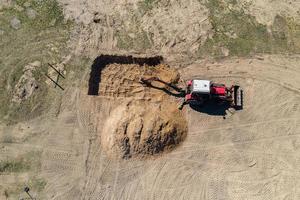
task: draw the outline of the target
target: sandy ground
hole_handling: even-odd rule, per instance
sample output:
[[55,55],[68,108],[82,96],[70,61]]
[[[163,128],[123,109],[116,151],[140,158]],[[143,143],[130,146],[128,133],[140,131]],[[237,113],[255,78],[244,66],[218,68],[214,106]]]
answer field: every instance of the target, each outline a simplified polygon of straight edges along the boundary
[[[114,64],[109,64],[101,72],[101,78],[98,98],[91,99],[92,103],[88,102],[84,103],[87,95],[82,95],[81,105],[83,110],[89,113],[91,118],[90,125],[96,129],[101,142],[100,147],[112,158],[122,158],[127,159],[133,157],[146,157],[170,150],[184,140],[187,132],[187,123],[184,114],[178,108],[178,100],[173,96],[167,94],[164,90],[176,95],[180,93],[167,85],[157,81],[151,81],[151,85],[157,88],[148,87],[140,83],[141,78],[146,80],[155,77],[170,84],[177,84],[180,79],[178,71],[166,65],[159,65],[153,66],[133,64],[128,65]],[[95,104],[107,105],[108,113],[103,110],[95,112]],[[99,121],[105,121],[104,124],[98,125]],[[83,94],[89,89],[84,87]]]
[[[99,55],[99,52],[108,53],[121,52],[117,45],[119,32],[126,31],[130,33],[129,36],[134,41],[149,40],[154,47],[150,49],[140,49],[140,53],[167,55],[166,58],[171,59],[170,54],[174,54],[174,57],[180,58],[182,52],[192,54],[196,52],[200,44],[204,43],[207,38],[211,35],[211,25],[208,20],[208,9],[196,0],[192,0],[179,2],[175,0],[167,2],[160,2],[160,6],[152,9],[150,13],[145,14],[141,13],[143,9],[147,9],[147,7],[138,4],[143,2],[137,0],[121,1],[76,1],[78,0],[68,1],[60,0],[59,2],[64,5],[64,12],[66,17],[74,20],[81,25],[78,29],[76,35],[78,35],[76,51],[79,54],[85,54],[95,56]],[[137,53],[137,50],[129,46],[127,52]],[[97,14],[98,23],[94,23],[95,14]],[[143,38],[139,38],[138,32],[142,34]]]
[[[141,6],[143,1],[133,0],[120,1],[116,0],[112,1],[108,0],[103,1],[91,0],[84,1],[76,0],[58,0],[64,6],[64,13],[67,18],[72,19],[81,24],[75,34],[79,37],[76,40],[76,53],[90,55],[95,58],[100,52],[105,53],[142,53],[150,55],[161,55],[170,61],[185,62],[193,57],[197,56],[198,47],[204,43],[207,39],[212,37],[214,33],[214,28],[209,19],[209,10],[205,6],[206,0],[195,0],[179,1],[175,0],[156,2],[159,5],[150,9],[146,6]],[[296,22],[300,20],[300,2],[296,0],[237,0],[234,7],[254,17],[260,23],[266,25],[270,31],[275,18],[278,15],[288,19],[292,19]],[[128,35],[128,39],[134,41],[149,40],[151,44],[151,48],[145,47],[136,51],[132,46],[125,50],[118,47],[118,34],[124,30]],[[145,14],[140,10],[147,9],[152,10]],[[94,24],[95,13],[99,22]],[[223,2],[234,2],[236,1],[223,0]],[[145,1],[150,3],[155,1]],[[142,39],[138,33],[142,34]]]
[[[300,84],[298,64],[300,60],[299,56],[284,57],[279,55],[261,57],[250,59],[236,59],[213,63],[202,61],[182,69],[183,79],[196,78],[209,78],[216,81],[230,83],[239,83],[245,90],[245,109],[235,113],[224,120],[221,115],[212,115],[198,112],[187,107],[185,111],[189,130],[185,141],[173,151],[151,159],[143,160],[139,159],[119,160],[110,159],[99,147],[99,135],[92,124],[90,111],[83,109],[81,105],[88,102],[95,107],[94,112],[109,113],[110,105],[116,105],[113,101],[104,101],[105,97],[89,97],[77,87],[68,88],[57,118],[53,117],[31,121],[26,124],[19,124],[14,128],[2,127],[14,136],[23,137],[36,136],[24,142],[7,144],[1,144],[1,157],[10,156],[23,152],[33,150],[42,150],[42,167],[40,176],[44,178],[47,182],[45,190],[46,199],[201,199],[205,200],[234,199],[292,199],[296,200],[300,198],[299,165],[300,141],[298,135],[300,128],[300,109],[299,105],[300,95]],[[12,184],[15,176],[26,180],[26,173],[19,175],[2,175],[1,180],[10,180],[10,182],[1,181],[1,185]],[[102,119],[97,120],[99,128],[104,122],[104,115]],[[85,79],[82,84],[87,84]]]
[[263,1],[259,0],[241,0],[242,3],[248,5],[249,11],[250,14],[256,17],[257,21],[262,24],[271,25],[276,15],[280,15],[288,17],[293,17],[297,20],[299,20],[300,18],[300,2],[296,0],[267,0]]
[[[300,56],[266,55],[245,59],[228,59],[217,62],[206,60],[195,61],[191,66],[174,62],[173,67],[179,67],[182,79],[201,78],[229,84],[235,83],[244,87],[244,110],[227,115],[226,119],[218,112],[199,112],[188,107],[184,110],[188,124],[188,132],[185,141],[172,151],[149,159],[139,159],[121,160],[111,159],[101,148],[99,131],[117,104],[125,99],[121,97],[107,100],[105,96],[87,96],[87,92],[82,88],[87,88],[89,68],[82,75],[83,79],[76,84],[65,89],[65,94],[59,105],[53,105],[51,110],[46,115],[30,121],[11,126],[0,124],[0,136],[1,140],[0,147],[0,161],[32,151],[41,151],[41,170],[36,176],[42,178],[47,182],[42,199],[68,200],[79,199],[193,199],[211,200],[240,199],[258,200],[262,199],[287,200],[300,200],[299,164],[300,160],[300,141],[299,137],[300,127]],[[118,25],[118,20],[130,16],[135,7],[137,0],[118,1],[78,0],[60,0],[67,16],[82,24],[78,33],[80,37],[76,43],[75,55],[85,53],[92,58],[104,51],[108,53],[115,52],[116,40],[114,33],[115,27],[124,27]],[[165,39],[157,40],[158,54],[167,55],[166,60],[176,60],[181,54],[186,46],[192,46],[199,39],[204,41],[209,35],[210,24],[205,20],[208,14],[204,8],[195,6],[195,1],[191,0],[180,5],[175,3],[171,10],[175,12],[185,9],[194,14],[201,23],[195,26],[195,31],[200,29],[204,32],[187,37],[191,24],[183,25],[190,16],[176,20],[176,15],[171,14],[168,23],[163,27],[165,32],[174,31],[171,35],[165,35]],[[299,2],[295,0],[285,1],[275,0],[271,1],[253,0],[249,5],[250,11],[260,23],[270,24],[276,14],[299,17]],[[2,189],[20,182],[29,180],[33,175],[26,171],[21,173],[0,174],[0,199],[6,199]],[[160,25],[165,23],[158,12],[144,20],[141,29],[151,30],[154,21]],[[92,22],[95,12],[99,12],[103,23],[97,26]],[[176,42],[180,48],[172,52],[172,42]],[[102,113],[100,118],[94,119],[95,113]],[[8,135],[12,137],[12,141],[4,138]],[[95,109],[85,109],[86,104]],[[172,40],[177,33],[179,40]],[[180,43],[180,38],[184,39],[187,43]],[[116,16],[114,10],[122,11]],[[250,2],[250,0],[244,0],[240,2]],[[181,28],[175,30],[172,26]],[[19,197],[25,197],[22,192]],[[34,187],[31,194],[35,194]],[[0,1],[6,3],[11,1]],[[147,52],[152,54],[157,52]]]

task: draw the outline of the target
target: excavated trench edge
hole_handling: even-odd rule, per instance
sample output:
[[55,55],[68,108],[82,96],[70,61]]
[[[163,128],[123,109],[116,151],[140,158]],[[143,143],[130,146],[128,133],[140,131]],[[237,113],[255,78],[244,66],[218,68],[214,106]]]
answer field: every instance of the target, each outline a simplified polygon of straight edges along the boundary
[[141,66],[145,65],[154,66],[158,65],[159,64],[163,61],[163,57],[159,56],[151,57],[137,57],[129,56],[109,55],[99,55],[94,61],[91,67],[91,71],[89,81],[88,95],[92,95],[96,96],[99,95],[99,89],[101,78],[101,73],[102,71],[107,65],[112,64],[137,64]]

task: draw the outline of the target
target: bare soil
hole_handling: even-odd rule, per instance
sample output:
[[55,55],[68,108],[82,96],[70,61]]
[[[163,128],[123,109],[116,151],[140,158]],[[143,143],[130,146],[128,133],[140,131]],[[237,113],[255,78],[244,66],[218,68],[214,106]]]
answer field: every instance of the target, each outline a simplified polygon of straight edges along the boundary
[[[178,72],[166,65],[161,64],[156,66],[141,65],[135,64],[108,64],[101,72],[99,95],[107,101],[117,103],[110,105],[111,109],[108,114],[101,111],[98,113],[94,111],[93,118],[104,120],[103,116],[109,115],[105,119],[104,125],[96,127],[100,135],[101,146],[111,157],[120,158],[129,158],[138,156],[143,157],[160,153],[166,150],[170,150],[183,141],[186,135],[187,129],[185,117],[178,109],[177,100],[165,92],[179,93],[167,85],[157,81],[153,81],[151,87],[141,84],[140,79],[142,78],[146,79],[155,77],[169,84],[178,84],[180,77]],[[95,103],[91,104],[89,102],[86,109],[93,110]],[[97,97],[94,101],[100,101]]]
[[[15,86],[23,73],[23,67],[39,59],[44,70],[40,72],[55,76],[46,66],[47,62],[64,64],[60,69],[66,71],[66,79],[60,81],[65,91],[46,84],[25,101],[31,104],[24,110],[24,104],[14,110],[12,118],[21,114],[25,116],[21,122],[17,117],[14,124],[0,123],[0,199],[27,199],[24,186],[29,186],[31,195],[38,199],[68,200],[79,199],[150,199],[255,200],[300,200],[300,136],[300,99],[299,12],[300,6],[298,0],[242,0],[176,1],[129,0],[125,1],[59,0],[67,18],[76,20],[68,42],[69,30],[56,1],[22,1],[0,0],[1,46],[1,97],[1,113],[7,113],[7,108],[10,104]],[[220,107],[198,110],[186,106],[181,113],[177,109],[179,98],[176,90],[159,82],[155,82],[156,89],[143,87],[139,82],[141,75],[149,77],[157,74],[164,81],[178,83],[181,87],[185,81],[196,78],[207,79],[220,83],[240,85],[244,90],[244,109],[240,111],[227,111]],[[103,53],[111,55],[115,54],[144,56],[163,55],[169,65],[156,63],[146,65],[128,55],[125,62],[108,65],[99,73],[92,73],[99,78],[90,80],[91,72],[97,72],[97,66],[93,60]],[[31,21],[26,14],[27,7],[37,10],[36,21]],[[22,26],[17,30],[10,27],[10,20],[18,16]],[[63,62],[61,55],[64,49],[72,49],[71,56],[68,62]],[[45,99],[49,106],[46,113],[40,112],[39,106],[44,105]],[[86,65],[82,56],[92,59]],[[44,83],[45,79],[39,79],[38,84]]]
[[[130,121],[129,126],[140,123],[136,117],[132,120],[128,119],[140,113],[147,115],[154,108],[154,104],[145,110],[140,109],[135,104],[130,96],[129,106],[122,107],[128,98],[122,97],[115,97],[107,95],[91,96],[87,95],[89,70],[84,74],[85,78],[79,85],[68,88],[61,102],[59,116],[51,118],[47,117],[12,126],[4,126],[0,127],[2,137],[1,150],[1,160],[7,160],[31,151],[41,151],[41,157],[33,157],[41,163],[38,178],[43,178],[46,182],[43,192],[47,199],[161,199],[293,199],[300,199],[299,183],[299,137],[298,139],[300,112],[299,102],[300,96],[300,85],[298,64],[300,60],[299,56],[266,55],[248,59],[230,59],[214,63],[204,60],[181,69],[180,72],[182,79],[205,78],[228,84],[234,83],[239,84],[244,88],[245,100],[244,110],[235,113],[225,119],[220,115],[196,111],[186,106],[186,115],[188,130],[185,140],[176,148],[170,152],[161,154],[150,159],[142,159],[134,158],[126,160],[112,158],[102,146],[101,142],[104,127],[109,125],[107,119],[114,119],[120,123],[124,120]],[[17,183],[29,181],[31,176],[30,172],[24,171],[17,173],[9,173],[1,174],[2,196],[5,200],[5,191],[10,192]],[[128,118],[117,117],[119,112],[125,112]],[[32,195],[38,194],[36,186],[32,186]],[[131,106],[139,111],[131,114]],[[17,194],[25,197],[21,191]],[[109,121],[114,124],[113,120]]]

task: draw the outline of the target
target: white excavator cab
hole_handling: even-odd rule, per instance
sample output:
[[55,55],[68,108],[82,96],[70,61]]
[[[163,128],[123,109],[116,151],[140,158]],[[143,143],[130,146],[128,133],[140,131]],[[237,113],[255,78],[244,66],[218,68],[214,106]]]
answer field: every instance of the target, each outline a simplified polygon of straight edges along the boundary
[[191,91],[193,93],[206,94],[210,94],[210,89],[211,81],[207,80],[192,80]]

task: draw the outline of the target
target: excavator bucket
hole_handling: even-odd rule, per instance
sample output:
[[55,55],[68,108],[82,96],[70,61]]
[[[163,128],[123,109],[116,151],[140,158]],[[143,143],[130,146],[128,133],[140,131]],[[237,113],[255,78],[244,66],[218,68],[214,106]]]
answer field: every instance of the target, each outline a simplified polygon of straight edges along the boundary
[[240,86],[235,85],[234,88],[234,104],[236,109],[239,110],[243,109],[243,91]]

